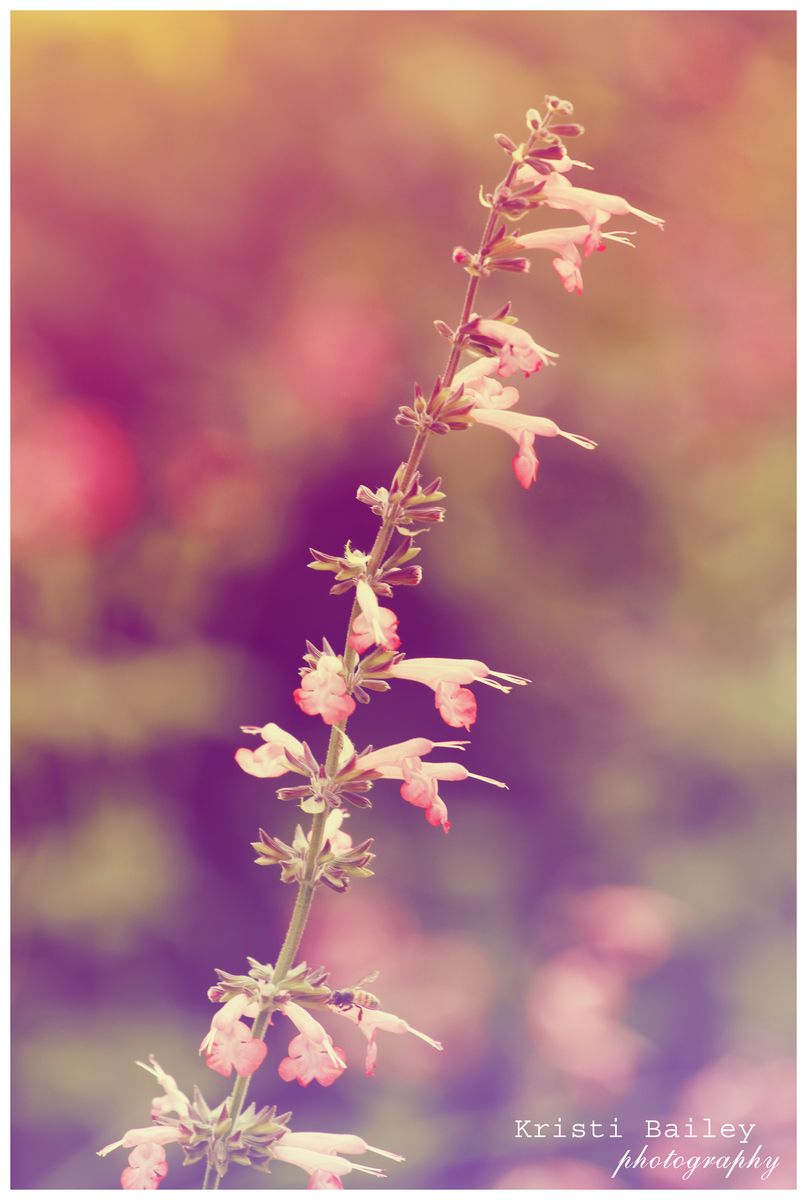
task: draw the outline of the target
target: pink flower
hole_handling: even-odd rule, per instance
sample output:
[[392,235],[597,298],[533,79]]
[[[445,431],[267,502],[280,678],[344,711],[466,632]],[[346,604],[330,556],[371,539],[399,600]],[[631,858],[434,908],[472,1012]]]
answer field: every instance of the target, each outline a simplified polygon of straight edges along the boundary
[[649,223],[663,229],[665,223],[664,219],[656,217],[631,205],[622,197],[575,186],[561,173],[553,172],[546,179],[543,189],[540,194],[541,201],[552,208],[577,211],[594,231],[613,216],[632,214]]
[[207,1067],[226,1077],[230,1076],[234,1067],[240,1077],[249,1077],[256,1071],[266,1057],[267,1047],[261,1039],[254,1038],[250,1028],[238,1018],[249,1011],[252,1016],[257,1010],[257,1005],[242,994],[226,1002],[213,1017],[210,1029],[200,1046],[200,1051],[205,1053]]
[[376,594],[368,582],[360,578],[356,584],[356,597],[361,612],[352,625],[353,634],[349,644],[360,653],[374,644],[392,651],[397,650],[400,645],[400,640],[396,634],[398,619],[395,613],[390,609],[381,607]]
[[539,462],[534,450],[534,434],[524,430],[518,438],[518,450],[512,461],[513,470],[517,480],[523,488],[528,489],[536,480],[539,467]]
[[330,1086],[346,1068],[342,1050],[336,1047],[325,1029],[314,1017],[298,1004],[288,1001],[281,1010],[295,1025],[299,1031],[289,1044],[289,1056],[280,1063],[278,1069],[281,1078],[288,1083],[295,1078],[301,1086],[307,1086],[314,1079],[323,1086]]
[[337,724],[347,719],[355,710],[356,703],[348,693],[343,671],[342,659],[334,655],[322,654],[319,658],[315,667],[305,669],[302,673],[302,685],[292,693],[296,702],[307,715],[321,715],[327,725]]
[[497,345],[499,362],[498,374],[506,378],[522,370],[526,377],[539,370],[559,355],[537,344],[527,332],[518,326],[504,321],[480,319],[475,323],[474,332],[480,334],[483,339]]
[[349,645],[360,654],[374,644],[391,651],[397,650],[401,643],[397,633],[398,619],[393,610],[380,606],[376,594],[365,580],[358,580],[356,587],[356,595],[361,612],[353,622]]
[[296,755],[301,755],[303,751],[302,742],[272,722],[262,727],[250,726],[242,726],[240,731],[250,734],[260,734],[265,744],[260,746],[255,750],[240,747],[235,754],[235,762],[247,773],[259,778],[271,778],[280,776],[288,772],[291,768],[286,755],[287,749]]
[[561,430],[554,421],[547,418],[516,412],[476,407],[470,415],[476,423],[496,428],[512,437],[518,443],[518,451],[513,460],[513,467],[517,480],[523,487],[528,488],[537,478],[538,462],[533,447],[536,436],[554,437],[561,436],[586,449],[594,449],[597,445],[590,439]]
[[476,718],[476,702],[472,693],[464,686],[473,682],[480,682],[507,693],[511,691],[511,686],[500,683],[499,679],[506,680],[509,685],[523,685],[530,681],[520,677],[494,671],[478,660],[438,658],[411,658],[390,666],[386,673],[391,677],[424,683],[435,691],[435,705],[446,723],[452,726],[469,728]]
[[416,807],[424,809],[426,818],[431,825],[441,825],[446,833],[451,829],[446,806],[438,792],[437,781],[460,781],[474,778],[504,789],[506,784],[468,771],[462,764],[449,762],[441,763],[423,763],[419,757],[404,758],[399,764],[389,764],[378,768],[384,778],[402,779],[401,796]]
[[373,1074],[377,1059],[376,1036],[378,1032],[387,1032],[399,1035],[410,1034],[424,1041],[435,1049],[443,1051],[442,1043],[414,1028],[401,1018],[393,1014],[379,1010],[349,1008],[335,1010],[342,1016],[356,1024],[368,1041],[368,1045],[364,1072],[369,1076]]
[[567,292],[582,294],[583,282],[580,268],[582,260],[578,247],[582,246],[584,256],[606,249],[604,239],[632,246],[629,235],[621,232],[601,234],[598,229],[594,230],[588,225],[574,227],[544,230],[521,235],[513,239],[520,249],[527,250],[545,249],[554,253],[553,265],[561,279]]
[[456,683],[444,683],[437,686],[435,690],[435,705],[444,721],[452,727],[469,729],[476,720],[477,716],[477,704],[475,696],[468,688],[462,687]]
[[106,1146],[97,1152],[100,1157],[104,1157],[119,1147],[133,1148],[129,1158],[129,1166],[121,1173],[121,1187],[125,1190],[155,1190],[167,1173],[168,1168],[164,1146],[181,1139],[180,1130],[175,1126],[151,1126],[128,1130],[121,1139]]
[[470,363],[454,376],[453,386],[463,385],[463,400],[492,408],[510,408],[519,401],[519,392],[515,387],[504,385],[492,376],[500,370],[501,363],[496,356],[480,358]]
[[122,1190],[156,1190],[167,1173],[168,1167],[165,1151],[161,1145],[144,1143],[133,1150],[128,1159],[130,1165],[122,1171],[120,1179]]

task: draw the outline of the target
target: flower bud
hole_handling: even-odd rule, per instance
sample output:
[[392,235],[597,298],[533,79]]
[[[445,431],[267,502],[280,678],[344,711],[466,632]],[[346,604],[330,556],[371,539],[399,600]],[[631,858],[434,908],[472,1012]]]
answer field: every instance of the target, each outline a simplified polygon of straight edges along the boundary
[[551,132],[555,135],[562,137],[575,137],[584,134],[584,126],[577,124],[560,124],[551,126]]
[[542,120],[540,114],[535,108],[532,108],[527,111],[526,118],[527,128],[533,131],[538,131],[542,125]]
[[494,134],[494,139],[500,147],[507,152],[512,154],[516,149],[516,145],[506,134],[500,133]]

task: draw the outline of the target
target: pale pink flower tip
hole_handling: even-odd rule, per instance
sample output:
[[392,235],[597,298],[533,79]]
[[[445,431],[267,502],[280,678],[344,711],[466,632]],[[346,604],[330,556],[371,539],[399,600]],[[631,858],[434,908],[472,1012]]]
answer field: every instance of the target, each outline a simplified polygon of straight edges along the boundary
[[438,684],[435,690],[435,705],[445,723],[454,728],[464,728],[468,731],[477,718],[477,702],[473,693],[467,688],[452,682]]
[[305,671],[302,678],[301,688],[295,689],[293,694],[296,704],[308,715],[321,715],[327,725],[337,724],[348,718],[355,710],[356,704],[352,697],[348,694],[341,659],[334,655],[324,654],[319,657],[316,666]]
[[306,1190],[344,1190],[344,1185],[338,1175],[317,1168],[310,1176]]
[[271,778],[280,776],[290,771],[290,765],[286,756],[287,751],[299,756],[303,751],[302,742],[272,722],[262,727],[252,726],[242,726],[240,731],[254,735],[260,734],[264,743],[256,749],[240,748],[235,753],[235,761],[246,773],[259,778]]
[[293,1023],[300,1032],[292,1040],[289,1046],[289,1056],[279,1064],[278,1073],[284,1081],[289,1082],[296,1079],[300,1085],[307,1086],[314,1079],[323,1086],[330,1086],[346,1068],[343,1050],[334,1046],[332,1039],[323,1026],[309,1013],[295,1002],[289,1001],[281,1010]]
[[378,606],[375,630],[371,625],[370,619],[362,613],[357,616],[352,625],[352,633],[349,640],[349,645],[359,653],[363,653],[373,645],[378,645],[389,651],[395,651],[401,646],[401,640],[397,634],[398,618],[394,611],[386,607]]
[[136,1147],[129,1156],[129,1166],[121,1172],[121,1187],[125,1190],[156,1190],[167,1173],[168,1167],[164,1146],[153,1143],[145,1143]]

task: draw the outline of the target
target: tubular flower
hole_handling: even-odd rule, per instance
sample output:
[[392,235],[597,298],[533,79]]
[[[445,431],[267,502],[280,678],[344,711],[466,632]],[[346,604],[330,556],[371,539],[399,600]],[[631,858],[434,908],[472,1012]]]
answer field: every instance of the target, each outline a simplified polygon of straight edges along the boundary
[[376,770],[386,777],[386,768],[399,766],[403,759],[409,757],[422,757],[429,754],[436,748],[462,749],[468,743],[464,741],[449,741],[435,743],[425,738],[411,738],[406,741],[374,750],[361,756],[356,765],[363,770]]
[[321,654],[315,667],[303,671],[301,687],[296,689],[293,694],[296,704],[308,715],[321,715],[324,722],[328,725],[334,725],[348,718],[355,711],[356,703],[348,693],[341,659],[335,655]]
[[446,805],[438,794],[437,781],[461,781],[473,778],[501,788],[508,787],[502,782],[472,773],[459,763],[423,763],[419,757],[404,758],[399,764],[384,765],[378,769],[384,778],[403,780],[400,796],[416,807],[425,809],[425,815],[430,824],[442,826],[445,832],[450,831]]
[[249,1077],[256,1071],[266,1057],[267,1047],[263,1041],[252,1036],[251,1029],[239,1018],[244,1015],[256,1015],[257,1005],[242,994],[227,1001],[213,1017],[209,1031],[201,1043],[199,1053],[205,1053],[207,1067],[227,1078],[231,1075],[233,1068],[240,1077]]
[[[354,1170],[380,1178],[387,1177],[384,1171],[352,1162],[335,1152],[318,1150],[295,1144],[287,1139],[298,1135],[286,1134],[272,1146],[272,1156],[276,1159],[299,1167],[310,1176],[309,1187],[322,1187],[322,1183],[312,1183],[313,1177],[339,1178]],[[338,1186],[331,1181],[324,1186],[334,1189]]]
[[557,354],[537,344],[527,332],[516,325],[498,320],[478,319],[475,326],[475,332],[481,335],[484,340],[498,345],[499,375],[507,378],[521,370],[526,377],[551,363],[551,359],[558,358]]
[[377,645],[391,651],[397,650],[401,643],[397,633],[398,619],[393,610],[380,606],[375,592],[365,580],[359,580],[356,585],[356,597],[361,611],[352,623],[349,644],[357,653],[362,653],[372,645]]
[[561,436],[586,449],[594,449],[597,444],[590,439],[561,430],[556,423],[547,418],[516,412],[479,408],[474,409],[470,415],[476,423],[496,428],[512,437],[517,442],[518,450],[513,460],[513,469],[519,483],[527,489],[534,482],[537,475],[538,461],[533,448],[536,436],[552,437]]
[[386,671],[390,677],[420,682],[432,688],[435,693],[435,705],[446,723],[454,727],[470,728],[476,719],[477,711],[475,696],[465,685],[475,682],[483,683],[506,693],[510,693],[512,685],[524,685],[530,681],[521,677],[493,671],[479,660],[436,658],[411,658],[390,666]]
[[562,174],[554,172],[547,177],[540,195],[542,201],[552,208],[577,211],[594,231],[613,216],[631,214],[663,230],[664,220],[635,207],[622,197],[575,186]]
[[114,1150],[121,1147],[133,1149],[128,1158],[129,1166],[123,1169],[120,1179],[123,1190],[156,1190],[167,1173],[168,1167],[164,1146],[169,1143],[180,1140],[181,1136],[179,1128],[168,1126],[151,1126],[149,1127],[128,1130],[121,1139],[106,1146],[97,1152],[100,1157],[104,1157]]
[[387,1032],[395,1034],[410,1034],[424,1041],[437,1050],[443,1051],[442,1043],[415,1029],[401,1018],[391,1013],[377,1010],[351,1008],[337,1010],[340,1014],[357,1025],[368,1041],[367,1053],[365,1063],[365,1073],[369,1076],[373,1074],[377,1060],[376,1036],[378,1032]]
[[566,291],[570,293],[583,294],[582,274],[580,269],[582,261],[578,247],[582,246],[584,257],[596,252],[605,250],[605,240],[633,246],[629,234],[623,232],[601,233],[598,228],[593,230],[588,224],[574,227],[544,230],[520,235],[512,240],[520,249],[529,250],[545,249],[554,253],[553,265],[561,280]]
[[240,747],[235,754],[235,761],[245,772],[259,778],[274,778],[287,773],[291,768],[286,757],[287,750],[298,756],[303,753],[303,745],[298,739],[272,722],[261,727],[253,726],[241,726],[241,732],[255,735],[260,734],[264,743],[255,750]]
[[519,401],[519,392],[514,386],[504,385],[492,376],[499,371],[501,365],[499,359],[494,356],[480,358],[470,363],[457,373],[454,378],[453,386],[463,385],[463,399],[485,407],[509,409]]
[[278,1069],[281,1078],[288,1083],[295,1078],[301,1086],[307,1086],[314,1079],[323,1086],[330,1086],[346,1068],[341,1048],[334,1047],[333,1041],[324,1028],[314,1017],[298,1004],[288,1001],[280,1010],[292,1021],[299,1031],[289,1044],[289,1056],[280,1063]]

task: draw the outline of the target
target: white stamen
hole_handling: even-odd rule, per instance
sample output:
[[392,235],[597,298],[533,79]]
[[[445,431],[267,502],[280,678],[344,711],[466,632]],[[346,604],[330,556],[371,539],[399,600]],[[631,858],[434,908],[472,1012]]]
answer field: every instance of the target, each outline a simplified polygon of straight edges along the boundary
[[470,772],[469,772],[467,777],[482,781],[502,789],[509,790],[508,786],[506,783],[487,777]]
[[507,681],[512,684],[521,686],[532,682],[530,679],[519,676],[491,670],[490,675],[496,676]]
[[591,450],[597,447],[597,443],[590,439],[582,436],[572,434],[563,430],[559,430],[559,435],[586,449]]
[[96,1152],[99,1157],[104,1157],[114,1150],[124,1145],[124,1139],[122,1139],[108,1145]]
[[405,1157],[368,1145],[367,1150],[397,1162],[405,1162]]
[[415,1029],[410,1026],[408,1032],[423,1040],[436,1049],[442,1051],[443,1047],[442,1043]]

